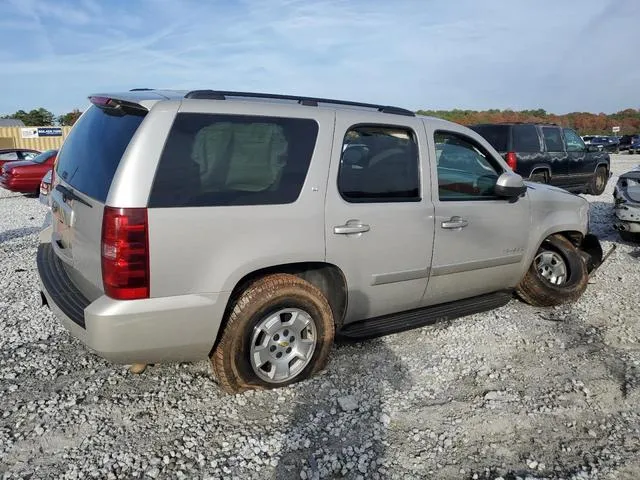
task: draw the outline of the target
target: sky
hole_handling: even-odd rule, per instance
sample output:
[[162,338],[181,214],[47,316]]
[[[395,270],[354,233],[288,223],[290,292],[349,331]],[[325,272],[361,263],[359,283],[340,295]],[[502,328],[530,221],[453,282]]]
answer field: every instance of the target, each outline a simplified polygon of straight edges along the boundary
[[387,104],[413,109],[543,109],[555,113],[583,111],[612,113],[626,108],[640,108],[640,0],[204,0],[0,0],[0,114],[43,107],[57,114],[86,107],[88,94],[137,88],[216,89],[295,94]]

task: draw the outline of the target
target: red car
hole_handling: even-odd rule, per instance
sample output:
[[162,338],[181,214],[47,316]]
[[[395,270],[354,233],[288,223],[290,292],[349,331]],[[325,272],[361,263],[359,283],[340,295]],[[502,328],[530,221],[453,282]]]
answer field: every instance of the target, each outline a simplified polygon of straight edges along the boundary
[[58,152],[57,150],[48,150],[38,155],[31,160],[9,162],[0,167],[0,186],[12,191],[17,192],[33,194],[38,194],[42,178],[52,169]]
[[27,160],[31,160],[42,152],[33,149],[19,148],[6,148],[4,149],[0,149],[0,168],[6,163],[17,161]]

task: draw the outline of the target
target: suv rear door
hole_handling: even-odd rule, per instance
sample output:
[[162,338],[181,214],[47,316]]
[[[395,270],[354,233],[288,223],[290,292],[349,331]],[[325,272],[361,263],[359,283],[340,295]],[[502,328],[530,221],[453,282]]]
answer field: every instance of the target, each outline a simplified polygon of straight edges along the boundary
[[421,169],[420,158],[427,158],[427,144],[420,119],[388,115],[378,124],[371,122],[368,115],[364,125],[362,114],[346,111],[337,114],[326,200],[325,227],[327,261],[342,268],[349,288],[346,322],[368,318],[415,308],[423,294],[427,284],[432,252],[434,221],[429,189],[429,171]]
[[59,152],[55,175],[55,181],[50,196],[53,221],[51,243],[55,253],[65,264],[67,272],[76,285],[89,300],[97,298],[103,290],[101,267],[101,235],[103,211],[112,181],[121,159],[131,139],[145,117],[146,109],[132,108],[112,110],[93,105],[87,109],[74,126]]
[[542,133],[542,136],[551,172],[551,176],[550,183],[555,186],[564,187],[570,185],[569,178],[569,166],[568,155],[565,149],[562,132],[560,128],[554,125],[544,125],[539,127]]

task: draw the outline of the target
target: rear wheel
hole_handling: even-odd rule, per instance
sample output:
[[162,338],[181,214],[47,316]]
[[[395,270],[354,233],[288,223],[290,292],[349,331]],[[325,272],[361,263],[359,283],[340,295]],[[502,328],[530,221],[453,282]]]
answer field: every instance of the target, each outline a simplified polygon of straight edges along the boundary
[[530,181],[538,183],[547,184],[548,182],[548,176],[546,172],[541,171],[533,173],[530,177]]
[[574,245],[561,235],[554,235],[547,238],[542,244],[537,252],[531,265],[525,276],[516,289],[518,296],[531,305],[543,307],[548,306],[553,306],[576,301],[580,297],[587,287],[588,277],[587,267],[585,262]]
[[593,195],[599,195],[603,193],[606,187],[608,176],[607,169],[604,167],[598,167],[591,181],[589,188],[589,193]]
[[235,393],[249,389],[268,389],[287,385],[307,378],[325,367],[334,338],[334,322],[331,309],[324,295],[313,285],[295,276],[287,274],[274,274],[259,279],[241,293],[229,315],[228,321],[221,338],[211,357],[214,374],[225,391]]

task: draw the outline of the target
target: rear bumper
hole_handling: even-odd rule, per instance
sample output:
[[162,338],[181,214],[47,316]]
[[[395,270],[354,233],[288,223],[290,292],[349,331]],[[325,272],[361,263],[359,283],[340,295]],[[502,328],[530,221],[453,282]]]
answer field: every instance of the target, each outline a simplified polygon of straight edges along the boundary
[[21,193],[33,193],[38,191],[39,186],[39,182],[35,182],[31,179],[22,179],[19,177],[13,177],[9,178],[3,175],[4,176],[0,176],[0,186],[8,190]]
[[91,302],[74,286],[49,243],[42,243],[38,249],[38,267],[41,289],[47,304],[66,328],[92,351],[114,363],[156,363],[199,360],[207,358],[214,344],[226,306],[229,294],[197,294],[139,300],[121,301],[102,296]]

